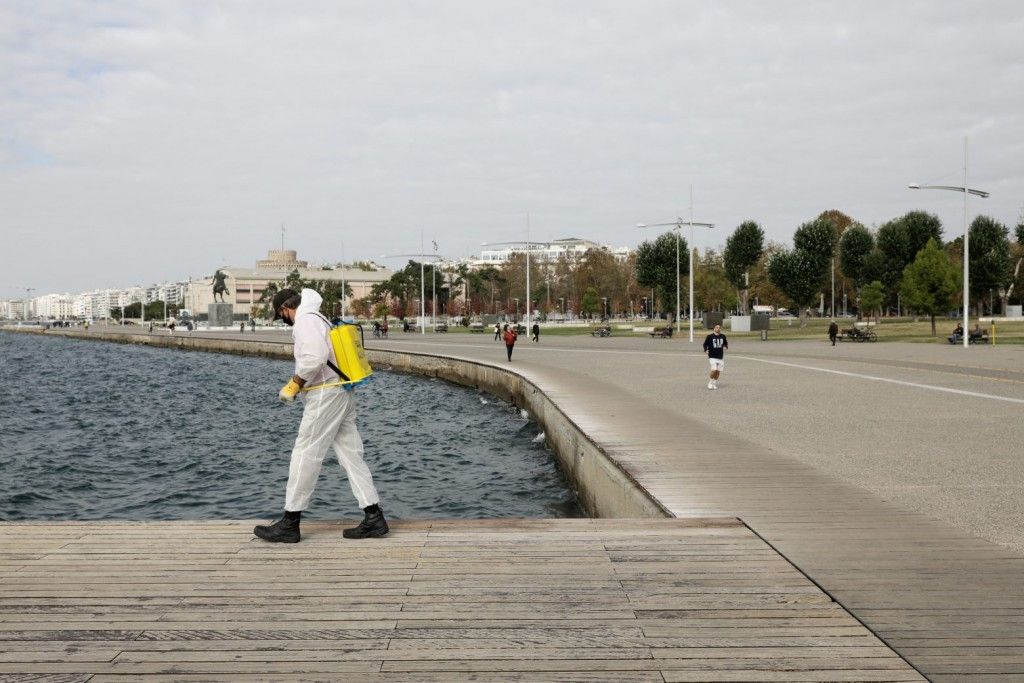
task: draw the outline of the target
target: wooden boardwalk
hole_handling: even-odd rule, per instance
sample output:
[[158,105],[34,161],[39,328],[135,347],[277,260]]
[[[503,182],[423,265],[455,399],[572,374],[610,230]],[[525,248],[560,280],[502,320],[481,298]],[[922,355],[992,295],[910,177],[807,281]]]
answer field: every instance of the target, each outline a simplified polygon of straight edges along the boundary
[[216,680],[505,681],[901,681],[924,680],[911,667],[739,521],[723,518],[667,520],[520,520],[397,522],[386,540],[344,542],[339,523],[304,523],[304,541],[297,545],[270,545],[251,537],[252,522],[97,522],[0,524],[0,681]]

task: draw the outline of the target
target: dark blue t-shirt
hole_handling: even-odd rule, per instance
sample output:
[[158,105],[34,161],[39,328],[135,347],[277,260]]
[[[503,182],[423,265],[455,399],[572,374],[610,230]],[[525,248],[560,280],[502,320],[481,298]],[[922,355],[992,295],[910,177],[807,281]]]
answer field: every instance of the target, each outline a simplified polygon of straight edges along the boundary
[[707,335],[703,344],[703,348],[708,354],[709,358],[724,359],[724,349],[728,348],[727,337],[723,334],[712,334]]

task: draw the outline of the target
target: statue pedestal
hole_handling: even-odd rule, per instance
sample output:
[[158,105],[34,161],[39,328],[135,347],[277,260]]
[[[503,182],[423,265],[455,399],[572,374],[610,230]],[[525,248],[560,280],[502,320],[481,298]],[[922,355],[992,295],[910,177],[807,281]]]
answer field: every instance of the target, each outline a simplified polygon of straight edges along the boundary
[[231,327],[234,325],[233,314],[233,304],[227,303],[212,303],[208,305],[208,327]]

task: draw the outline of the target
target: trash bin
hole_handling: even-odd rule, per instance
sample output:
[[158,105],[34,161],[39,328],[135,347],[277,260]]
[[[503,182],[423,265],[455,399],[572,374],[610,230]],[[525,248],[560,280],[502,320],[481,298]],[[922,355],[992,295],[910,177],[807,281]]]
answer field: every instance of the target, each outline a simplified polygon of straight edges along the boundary
[[761,333],[761,341],[767,341],[768,339],[768,330],[762,328]]

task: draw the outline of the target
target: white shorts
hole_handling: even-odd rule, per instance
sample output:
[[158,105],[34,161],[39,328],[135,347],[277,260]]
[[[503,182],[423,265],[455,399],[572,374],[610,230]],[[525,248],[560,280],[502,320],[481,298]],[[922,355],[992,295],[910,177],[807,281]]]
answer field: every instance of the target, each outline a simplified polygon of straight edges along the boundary
[[724,369],[724,359],[709,358],[709,361],[711,369],[720,371]]

